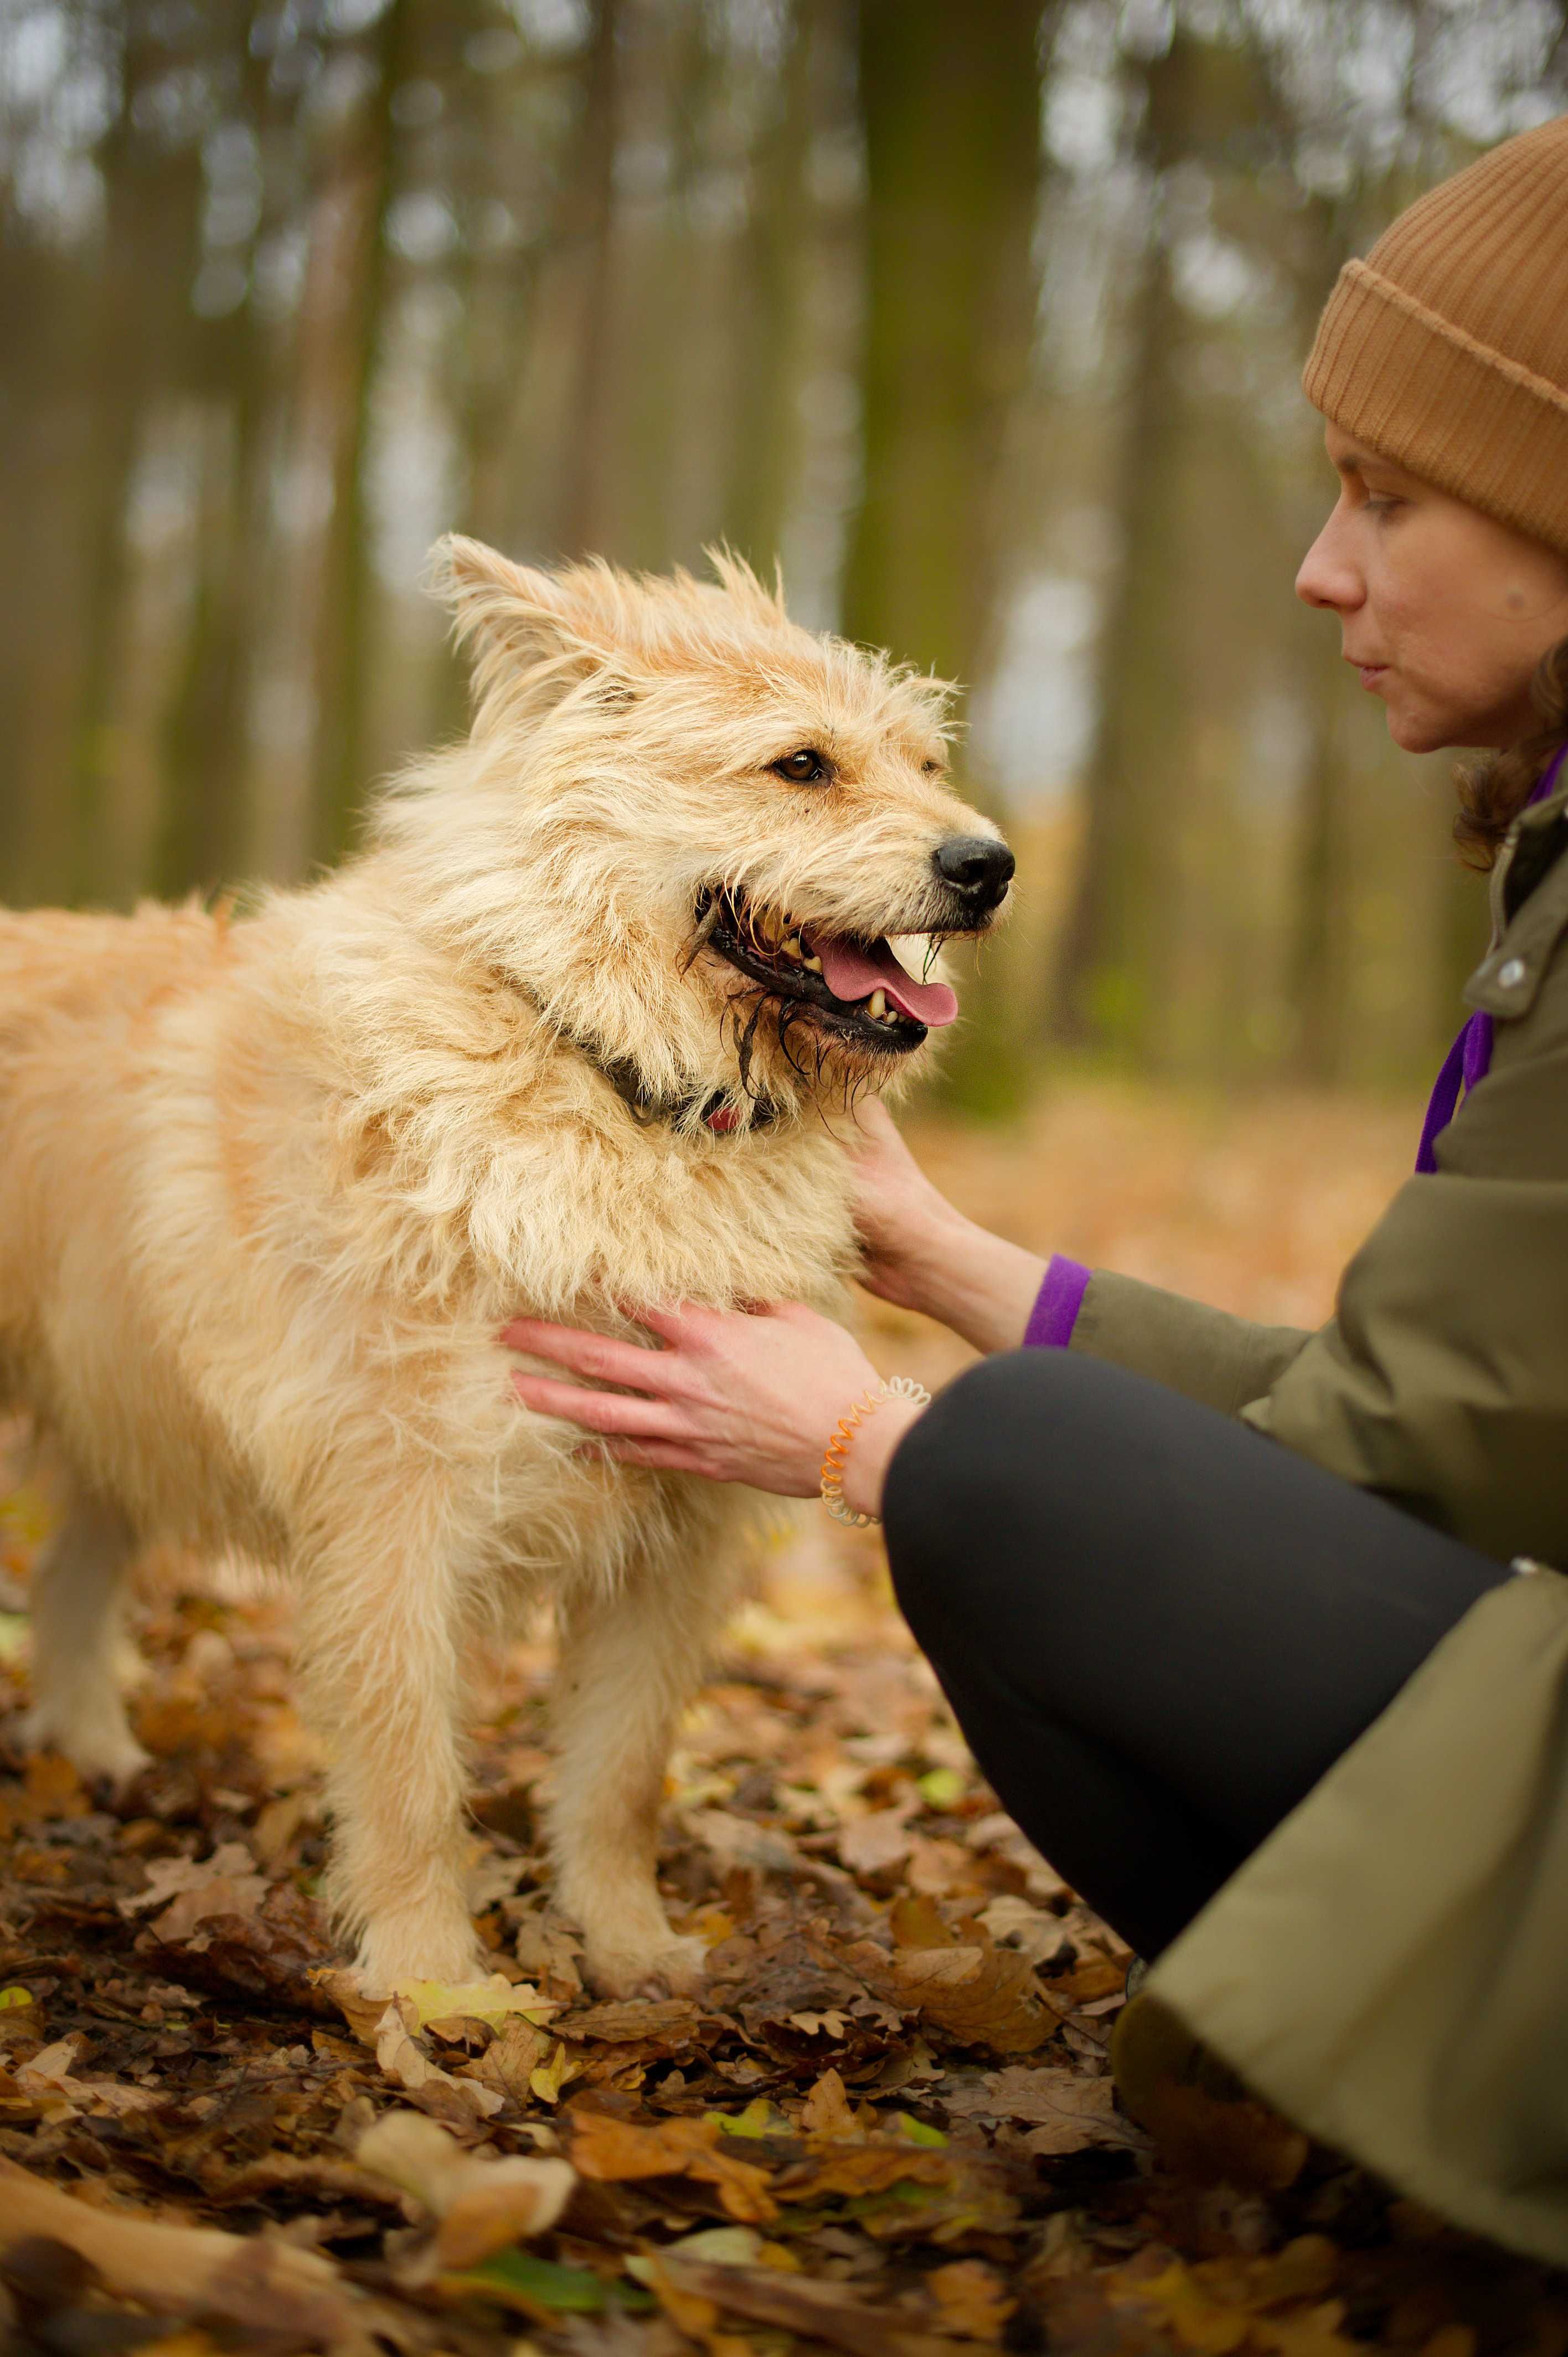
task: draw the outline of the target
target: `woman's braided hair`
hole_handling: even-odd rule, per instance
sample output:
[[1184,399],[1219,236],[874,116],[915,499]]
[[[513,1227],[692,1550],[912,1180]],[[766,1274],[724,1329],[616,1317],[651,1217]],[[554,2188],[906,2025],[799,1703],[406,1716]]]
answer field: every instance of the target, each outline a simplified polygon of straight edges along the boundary
[[1541,730],[1517,746],[1489,755],[1458,772],[1459,811],[1453,832],[1465,864],[1484,872],[1492,866],[1509,826],[1551,761],[1568,741],[1568,638],[1554,644],[1541,660],[1531,684],[1532,701],[1542,723]]

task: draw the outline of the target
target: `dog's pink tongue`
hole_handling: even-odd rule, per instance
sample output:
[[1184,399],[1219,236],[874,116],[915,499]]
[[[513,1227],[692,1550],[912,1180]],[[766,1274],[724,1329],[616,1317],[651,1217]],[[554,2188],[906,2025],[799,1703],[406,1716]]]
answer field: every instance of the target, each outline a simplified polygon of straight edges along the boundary
[[879,987],[904,1015],[928,1028],[941,1028],[955,1020],[959,1006],[955,993],[946,984],[916,982],[908,976],[884,938],[866,947],[843,937],[813,936],[811,946],[822,961],[823,977],[834,996],[849,1003],[862,1002]]

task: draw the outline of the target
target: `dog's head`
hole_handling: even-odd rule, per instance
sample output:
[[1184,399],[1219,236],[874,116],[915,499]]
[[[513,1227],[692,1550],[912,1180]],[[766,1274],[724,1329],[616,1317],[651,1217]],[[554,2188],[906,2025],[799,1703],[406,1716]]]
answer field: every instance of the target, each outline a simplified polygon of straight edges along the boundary
[[994,827],[945,785],[947,688],[839,640],[796,627],[745,565],[717,557],[718,584],[632,576],[594,562],[551,573],[518,567],[478,543],[454,538],[438,544],[432,577],[472,656],[476,711],[469,739],[415,771],[382,811],[381,830],[414,851],[445,928],[522,987],[553,1021],[605,1062],[635,1071],[650,1099],[725,1102],[720,1126],[746,1125],[760,1102],[790,1112],[811,1097],[885,1085],[958,1010],[953,991],[929,972],[944,939],[986,931],[1005,898],[1015,861]]

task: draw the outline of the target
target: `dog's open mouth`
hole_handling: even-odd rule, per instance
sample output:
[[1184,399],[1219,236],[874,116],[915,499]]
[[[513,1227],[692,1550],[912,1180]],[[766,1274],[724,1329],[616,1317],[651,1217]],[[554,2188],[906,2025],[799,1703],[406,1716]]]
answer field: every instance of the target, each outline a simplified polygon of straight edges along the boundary
[[[800,1003],[828,1028],[886,1053],[905,1053],[920,1045],[929,1030],[951,1023],[959,1011],[956,996],[946,984],[914,977],[885,937],[863,942],[808,924],[797,926],[788,913],[759,908],[726,890],[703,896],[697,911],[699,940],[774,996]],[[922,964],[940,947],[940,936],[926,936]]]

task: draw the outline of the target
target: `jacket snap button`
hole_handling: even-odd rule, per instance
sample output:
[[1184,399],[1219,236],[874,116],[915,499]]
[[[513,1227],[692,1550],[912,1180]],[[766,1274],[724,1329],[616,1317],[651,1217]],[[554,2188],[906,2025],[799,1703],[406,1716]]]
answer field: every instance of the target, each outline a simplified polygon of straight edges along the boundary
[[1499,985],[1507,989],[1516,987],[1525,979],[1527,971],[1524,962],[1515,956],[1507,961],[1498,971],[1498,979]]

